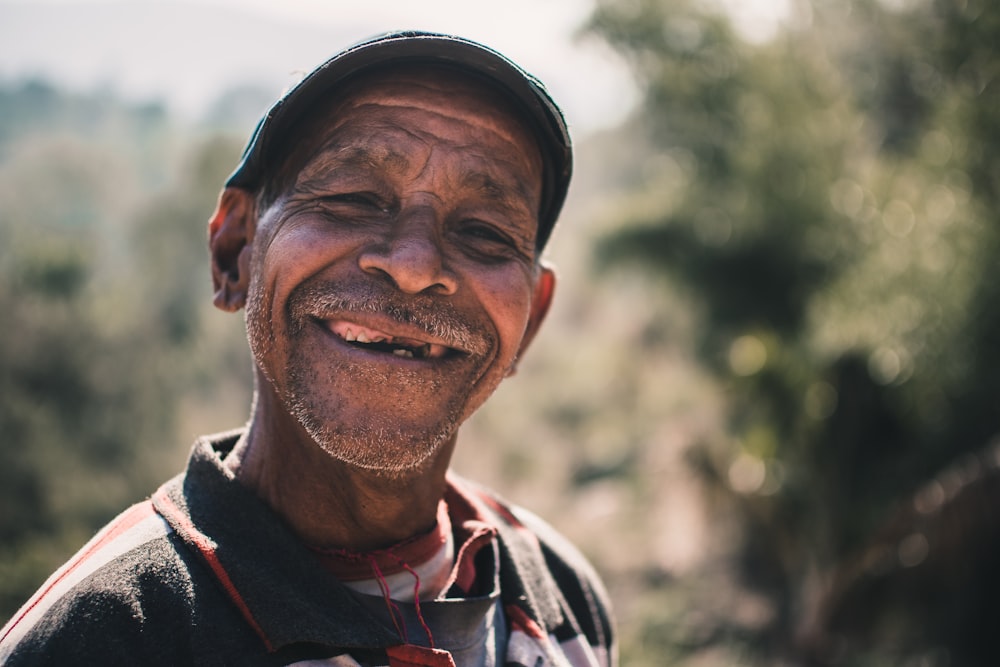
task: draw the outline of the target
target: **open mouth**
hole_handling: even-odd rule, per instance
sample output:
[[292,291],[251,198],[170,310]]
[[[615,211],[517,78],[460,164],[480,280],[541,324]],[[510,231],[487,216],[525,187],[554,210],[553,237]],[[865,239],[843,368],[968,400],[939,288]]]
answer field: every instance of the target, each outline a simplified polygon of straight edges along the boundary
[[423,341],[412,338],[396,336],[352,323],[341,321],[332,321],[326,323],[327,328],[339,338],[353,346],[371,351],[391,354],[402,358],[421,359],[437,359],[442,358],[456,351],[444,345]]

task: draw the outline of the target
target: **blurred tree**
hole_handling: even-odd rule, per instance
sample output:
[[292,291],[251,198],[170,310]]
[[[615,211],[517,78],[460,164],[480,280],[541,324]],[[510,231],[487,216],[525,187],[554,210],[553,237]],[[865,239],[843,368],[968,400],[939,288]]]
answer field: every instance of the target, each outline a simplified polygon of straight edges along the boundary
[[152,491],[159,482],[180,469],[191,433],[179,434],[181,411],[187,393],[211,393],[238,380],[248,388],[248,373],[221,352],[231,337],[208,345],[196,343],[210,305],[204,224],[213,207],[216,188],[238,156],[239,143],[219,135],[200,139],[193,133],[177,136],[156,105],[129,106],[105,95],[73,96],[35,82],[0,92],[0,306],[6,322],[0,330],[0,500],[0,618],[11,614],[62,561],[115,513]]
[[[921,0],[906,3],[801,1],[787,29],[765,44],[747,44],[708,5],[682,0],[611,0],[599,3],[589,26],[628,59],[646,93],[638,122],[647,130],[650,150],[636,159],[658,165],[636,189],[636,204],[626,223],[598,247],[598,265],[661,275],[700,315],[695,349],[728,398],[728,437],[702,443],[691,459],[724,511],[737,513],[742,537],[733,555],[742,573],[741,586],[767,600],[766,622],[751,627],[730,607],[659,639],[658,650],[676,652],[686,644],[693,654],[725,644],[767,665],[780,658],[844,664],[898,664],[909,657],[949,655],[963,665],[997,664],[1000,654],[986,636],[952,631],[987,613],[999,620],[998,605],[962,605],[968,586],[952,590],[953,604],[924,608],[894,605],[890,593],[865,595],[853,601],[892,632],[860,635],[805,651],[800,637],[834,630],[815,627],[830,586],[854,554],[869,552],[877,530],[919,486],[964,453],[981,449],[1000,429],[998,373],[997,252],[1000,233],[990,220],[999,192],[1000,22],[982,3]],[[979,585],[992,586],[997,577],[984,567]],[[957,540],[928,550],[962,549]]]

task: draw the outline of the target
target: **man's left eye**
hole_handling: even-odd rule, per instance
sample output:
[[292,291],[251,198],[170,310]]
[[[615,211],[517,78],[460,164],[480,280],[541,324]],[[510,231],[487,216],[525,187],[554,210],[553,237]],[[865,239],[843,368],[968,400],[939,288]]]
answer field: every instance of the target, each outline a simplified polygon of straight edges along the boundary
[[513,245],[513,242],[508,235],[489,225],[476,223],[478,224],[468,224],[462,227],[462,231],[463,235],[476,239],[504,245]]

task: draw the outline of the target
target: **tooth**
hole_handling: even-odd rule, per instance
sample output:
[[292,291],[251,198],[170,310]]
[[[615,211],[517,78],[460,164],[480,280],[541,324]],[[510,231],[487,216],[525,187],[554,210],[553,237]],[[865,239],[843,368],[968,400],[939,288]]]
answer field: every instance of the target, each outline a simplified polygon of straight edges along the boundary
[[409,358],[413,358],[413,352],[407,349],[396,349],[391,353],[397,356]]
[[353,342],[357,340],[353,332],[350,328],[347,328],[343,339],[349,342]]
[[357,334],[356,338],[356,342],[360,342],[366,344],[371,342],[371,341],[365,332],[362,331]]

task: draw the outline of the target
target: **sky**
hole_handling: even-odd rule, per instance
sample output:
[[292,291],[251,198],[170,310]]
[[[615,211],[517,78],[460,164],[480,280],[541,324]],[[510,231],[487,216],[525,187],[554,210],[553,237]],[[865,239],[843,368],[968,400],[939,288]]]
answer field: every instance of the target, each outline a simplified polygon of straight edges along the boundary
[[[40,77],[73,90],[111,89],[130,101],[163,101],[174,112],[197,118],[228,88],[251,83],[273,92],[274,97],[338,49],[370,35],[396,28],[419,28],[460,34],[496,48],[542,79],[563,108],[575,135],[615,125],[627,116],[639,96],[626,66],[598,39],[577,36],[593,7],[593,0],[501,0],[489,3],[475,0],[0,0],[0,83]],[[749,39],[765,39],[786,11],[790,0],[716,0],[729,9]]]
[[274,91],[275,96],[337,50],[367,36],[396,28],[419,28],[461,34],[498,49],[541,78],[564,109],[573,127],[581,133],[615,124],[627,115],[638,95],[626,66],[599,40],[574,38],[592,9],[592,0],[506,0],[488,3],[467,0],[61,0],[0,0],[0,83],[37,76],[78,91],[106,87],[131,100],[164,100],[173,111],[197,117],[229,86],[252,83]]

